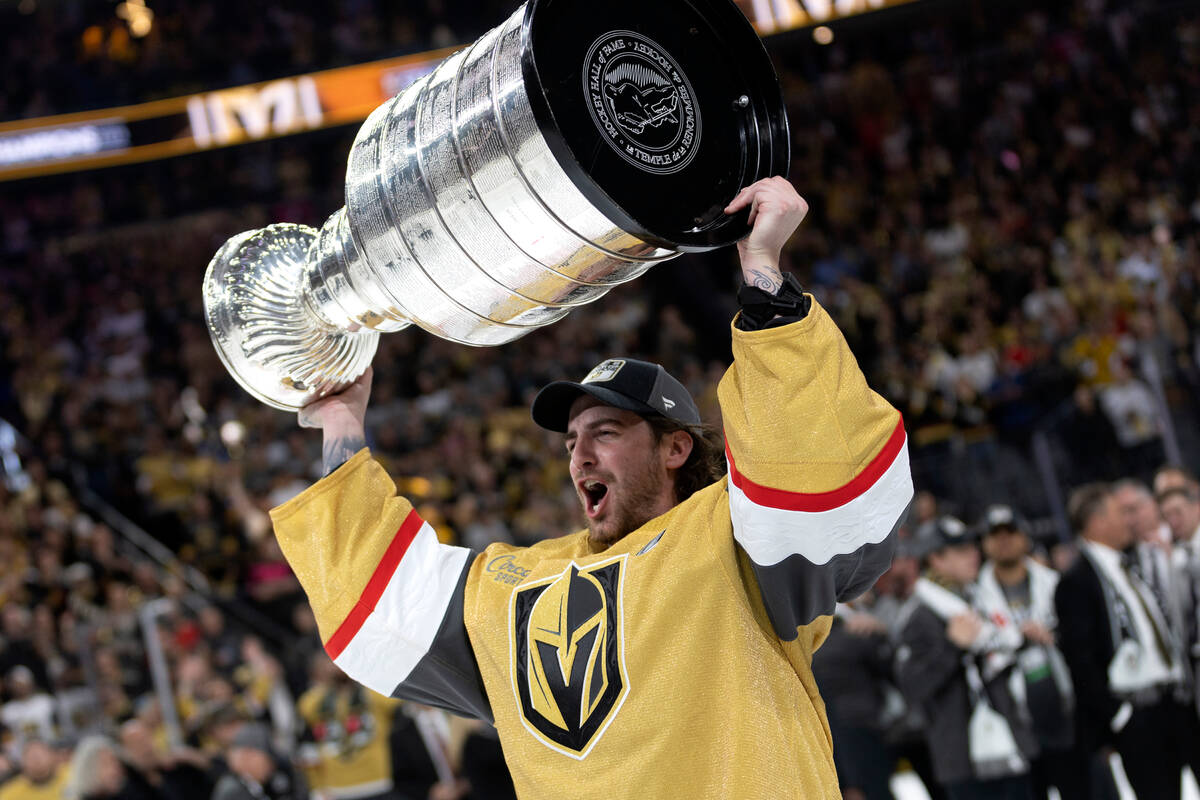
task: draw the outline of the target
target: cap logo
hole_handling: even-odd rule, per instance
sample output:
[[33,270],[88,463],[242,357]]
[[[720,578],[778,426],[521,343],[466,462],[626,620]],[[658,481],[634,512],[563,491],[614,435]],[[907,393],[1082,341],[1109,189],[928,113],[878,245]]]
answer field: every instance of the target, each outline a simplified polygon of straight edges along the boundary
[[663,395],[661,398],[665,408],[669,410],[675,407],[676,403]]
[[604,382],[612,380],[626,363],[626,361],[621,359],[609,359],[596,366],[584,379],[582,383],[587,384],[599,382]]

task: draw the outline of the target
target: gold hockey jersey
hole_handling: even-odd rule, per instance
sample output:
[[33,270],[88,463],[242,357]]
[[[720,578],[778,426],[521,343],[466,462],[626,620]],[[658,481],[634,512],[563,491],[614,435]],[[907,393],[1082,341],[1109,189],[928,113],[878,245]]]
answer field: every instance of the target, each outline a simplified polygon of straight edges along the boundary
[[349,675],[378,691],[494,720],[520,798],[839,798],[825,712],[809,664],[828,631],[835,603],[865,591],[890,564],[895,531],[913,494],[902,422],[897,411],[869,389],[839,330],[816,302],[804,320],[750,333],[733,328],[734,362],[719,385],[727,447],[728,475],[602,552],[592,551],[585,531],[524,548],[496,544],[479,553],[441,544],[365,449],[304,493],[272,512],[280,544],[310,597],[327,651]]
[[399,701],[348,683],[345,687],[313,686],[297,700],[297,709],[305,727],[297,756],[313,793],[332,800],[350,800],[381,794],[393,790],[393,765],[389,737]]

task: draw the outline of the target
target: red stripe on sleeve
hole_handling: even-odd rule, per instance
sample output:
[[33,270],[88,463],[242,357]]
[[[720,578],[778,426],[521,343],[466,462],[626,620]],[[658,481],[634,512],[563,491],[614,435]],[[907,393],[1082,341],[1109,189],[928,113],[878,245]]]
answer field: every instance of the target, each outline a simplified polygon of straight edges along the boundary
[[374,572],[365,587],[361,596],[340,626],[325,644],[325,648],[331,659],[336,659],[359,631],[367,618],[374,610],[383,592],[411,543],[424,523],[414,509],[409,513],[386,550]]
[[892,464],[904,445],[906,436],[902,418],[877,456],[855,477],[841,487],[827,492],[817,493],[801,493],[772,488],[755,483],[738,471],[727,442],[726,453],[729,463],[731,481],[752,501],[759,505],[785,510],[811,512],[827,511],[841,506],[859,496],[872,486]]

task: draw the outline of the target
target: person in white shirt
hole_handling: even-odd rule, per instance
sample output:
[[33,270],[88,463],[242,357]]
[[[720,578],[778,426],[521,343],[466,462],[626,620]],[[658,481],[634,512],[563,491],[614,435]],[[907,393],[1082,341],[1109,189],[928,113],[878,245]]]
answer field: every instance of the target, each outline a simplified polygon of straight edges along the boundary
[[1027,709],[1040,748],[1030,767],[1036,795],[1045,796],[1050,785],[1057,788],[1062,800],[1088,800],[1089,756],[1075,745],[1073,718],[1074,697],[1068,667],[1056,645],[1057,616],[1054,607],[1054,595],[1059,579],[1058,573],[1029,557],[1031,543],[1025,523],[1009,505],[988,506],[978,526],[982,534],[982,547],[987,559],[980,571],[973,603],[982,616],[998,626],[1019,631],[1022,638],[1014,655],[1018,666],[1010,675],[1011,692]]
[[1172,593],[1170,556],[1172,536],[1168,527],[1162,518],[1154,498],[1146,484],[1137,479],[1127,478],[1113,483],[1113,494],[1126,524],[1134,535],[1134,541],[1131,552],[1135,557],[1130,566],[1152,591],[1159,606],[1168,615],[1168,623],[1173,626],[1177,623],[1169,601]]
[[24,742],[30,740],[53,741],[56,735],[55,722],[56,705],[53,697],[37,689],[33,672],[23,664],[12,668],[6,677],[6,684],[10,698],[0,709],[0,721],[13,734],[14,755]]
[[1122,358],[1117,357],[1110,360],[1113,380],[1099,390],[1099,404],[1113,425],[1125,463],[1130,464],[1133,474],[1148,475],[1163,458],[1162,433],[1163,427],[1158,403],[1153,394],[1143,381],[1136,377],[1130,365]]
[[1175,547],[1173,557],[1177,560],[1180,552],[1184,550],[1193,551],[1200,546],[1200,497],[1192,487],[1176,486],[1163,490],[1157,497],[1160,512],[1170,532]]
[[[1200,495],[1191,486],[1178,486],[1164,490],[1157,498],[1163,516],[1170,528],[1175,545],[1172,555],[1172,567],[1174,599],[1179,612],[1182,646],[1187,655],[1185,666],[1189,668],[1192,696],[1200,710],[1200,622]],[[1196,764],[1192,769],[1200,777]]]
[[1090,484],[1074,490],[1067,506],[1072,525],[1082,538],[1079,558],[1061,577],[1054,599],[1059,622],[1059,647],[1069,667],[1076,696],[1076,731],[1082,745],[1094,754],[1115,747],[1121,757],[1127,778],[1140,799],[1179,800],[1182,768],[1195,746],[1189,734],[1193,709],[1180,698],[1185,672],[1165,617],[1148,586],[1130,570],[1124,551],[1133,544],[1133,531],[1124,523],[1116,498],[1107,484]]

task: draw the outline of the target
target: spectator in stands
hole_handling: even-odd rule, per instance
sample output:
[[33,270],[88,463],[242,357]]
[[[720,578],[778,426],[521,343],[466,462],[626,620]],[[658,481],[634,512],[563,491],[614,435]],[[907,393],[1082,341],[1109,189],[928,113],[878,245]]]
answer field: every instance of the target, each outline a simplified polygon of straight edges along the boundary
[[135,718],[124,723],[120,728],[119,741],[128,764],[140,779],[145,782],[147,792],[152,792],[164,800],[209,800],[214,787],[210,775],[211,763],[204,754],[191,748],[183,747],[176,748],[165,754],[161,754],[154,740],[155,730],[141,720]]
[[1089,800],[1089,755],[1075,745],[1074,720],[1074,696],[1068,667],[1056,645],[1057,618],[1053,606],[1059,574],[1029,557],[1031,542],[1024,522],[1009,505],[990,505],[980,522],[986,561],[980,571],[974,605],[982,616],[995,624],[1019,629],[1022,639],[1015,654],[1017,663],[1011,677],[1012,694],[1025,704],[1040,751],[1031,763],[1031,775],[1037,798],[1045,795],[1050,786],[1056,787],[1062,800]]
[[255,546],[255,558],[248,566],[246,576],[246,592],[257,603],[279,624],[288,625],[289,616],[294,605],[304,597],[299,582],[284,558],[276,539],[270,535],[259,540]]
[[869,597],[840,607],[834,616],[828,637],[813,658],[813,672],[825,703],[834,745],[834,760],[843,797],[847,800],[892,800],[890,785],[893,765],[884,736],[884,713],[886,706],[886,689],[891,679],[893,650],[885,625],[869,612]]
[[[1200,709],[1200,690],[1196,680],[1200,675],[1200,498],[1194,485],[1178,485],[1164,490],[1158,497],[1159,505],[1174,537],[1175,547],[1172,557],[1173,597],[1179,616],[1178,632],[1186,666],[1190,669],[1192,690],[1197,709]],[[1197,772],[1198,764],[1193,763],[1193,774]]]
[[1093,484],[1075,489],[1068,502],[1072,526],[1082,537],[1081,555],[1063,575],[1055,593],[1055,606],[1059,621],[1059,646],[1069,666],[1076,695],[1076,733],[1081,744],[1092,754],[1113,746],[1120,754],[1128,780],[1139,798],[1180,798],[1180,773],[1192,742],[1178,732],[1190,730],[1189,716],[1195,713],[1177,694],[1184,685],[1184,668],[1172,647],[1171,631],[1150,587],[1128,567],[1123,553],[1133,542],[1134,532],[1124,520],[1115,496],[1107,485]]
[[91,735],[81,740],[75,749],[68,767],[68,777],[62,796],[66,800],[155,800],[155,793],[146,791],[144,784],[130,780],[130,772],[121,759],[117,745],[108,737],[101,735]]
[[247,721],[247,717],[231,702],[214,705],[206,709],[203,715],[184,720],[185,729],[190,732],[189,741],[195,741],[203,753],[214,764],[211,774],[220,775],[227,771],[226,756],[236,734]]
[[[323,651],[313,654],[311,665],[311,687],[298,701],[298,712],[304,726],[297,762],[301,765],[312,790],[332,800],[347,798],[382,800],[392,797],[397,788],[395,780],[397,770],[389,743],[399,701],[379,695],[351,681]],[[410,765],[403,765],[404,771],[411,771]]]
[[1167,599],[1170,594],[1170,555],[1172,536],[1148,487],[1138,479],[1127,478],[1113,483],[1113,495],[1123,518],[1132,535],[1131,554],[1133,558],[1131,565],[1138,575],[1154,593],[1159,607],[1165,613],[1170,613]]
[[246,723],[235,734],[227,752],[228,773],[220,778],[213,792],[212,800],[307,800],[308,790],[303,777],[277,754],[272,744],[271,731],[260,723]]
[[206,605],[196,614],[201,634],[211,654],[213,664],[218,671],[230,675],[243,654],[241,636],[235,631],[230,629],[226,622],[225,616],[219,608],[213,605]]
[[273,735],[276,747],[280,752],[288,753],[292,751],[301,723],[296,714],[295,701],[287,687],[282,665],[264,647],[258,636],[246,636],[242,638],[241,663],[232,676],[241,688],[241,696],[251,717],[268,723]]
[[1160,467],[1155,473],[1152,484],[1155,497],[1161,497],[1166,491],[1176,488],[1182,488],[1200,491],[1200,484],[1191,472],[1180,466],[1167,464]]
[[20,772],[15,778],[0,785],[0,800],[60,800],[67,776],[67,770],[60,765],[57,756],[49,744],[33,738],[24,744],[20,758]]
[[501,746],[498,733],[494,727],[481,721],[473,721],[465,725],[460,758],[461,783],[469,788],[468,800],[516,800],[515,788]]
[[1008,685],[1020,636],[1013,626],[997,627],[972,610],[970,594],[979,571],[979,552],[968,528],[956,518],[943,515],[915,534],[925,573],[916,583],[906,619],[902,622],[897,663],[898,682],[907,699],[922,710],[928,722],[927,734],[935,775],[950,800],[985,798],[1028,800],[1033,797],[1029,774],[1030,760],[1037,755],[1037,741]]
[[1097,404],[1096,390],[1085,382],[1080,382],[1072,393],[1070,405],[1059,428],[1064,441],[1070,442],[1073,453],[1071,475],[1072,479],[1082,482],[1113,479],[1122,472],[1119,455],[1120,451],[1113,425],[1106,414]]
[[48,687],[48,677],[45,673],[45,664],[32,639],[32,610],[22,603],[12,602],[6,604],[0,614],[0,674],[9,675],[16,666],[23,666],[31,673],[37,686]]
[[0,721],[13,735],[13,745],[19,750],[24,743],[36,739],[50,742],[58,734],[55,725],[55,704],[52,696],[39,690],[35,684],[33,672],[23,664],[11,668],[6,677],[6,686],[10,698],[0,709]]
[[1150,389],[1134,373],[1131,367],[1121,358],[1112,358],[1112,381],[1100,390],[1099,401],[1115,430],[1118,443],[1122,450],[1122,461],[1128,465],[1130,473],[1144,479],[1148,477],[1156,465],[1163,460],[1162,427],[1158,403]]
[[1197,535],[1200,531],[1200,497],[1191,486],[1175,486],[1165,489],[1157,495],[1158,506],[1165,523],[1168,527],[1174,544],[1173,554],[1176,555],[1200,544],[1200,539]]
[[308,602],[305,600],[295,604],[292,613],[292,627],[296,635],[290,642],[282,657],[288,687],[295,697],[299,697],[309,688],[310,666],[314,658],[325,653],[319,636],[315,617]]
[[[912,592],[921,572],[921,562],[914,542],[913,529],[919,530],[923,524],[933,522],[937,517],[936,499],[927,492],[919,492],[908,522],[899,532],[900,538],[892,565],[873,588],[869,613],[885,625],[894,654],[900,645],[901,628],[910,613]],[[919,707],[907,701],[897,687],[894,665],[885,689],[885,702],[881,715],[885,728],[885,739],[893,763],[907,762],[923,783],[932,800],[944,800],[945,793],[934,775],[928,744],[925,734],[927,723]]]

